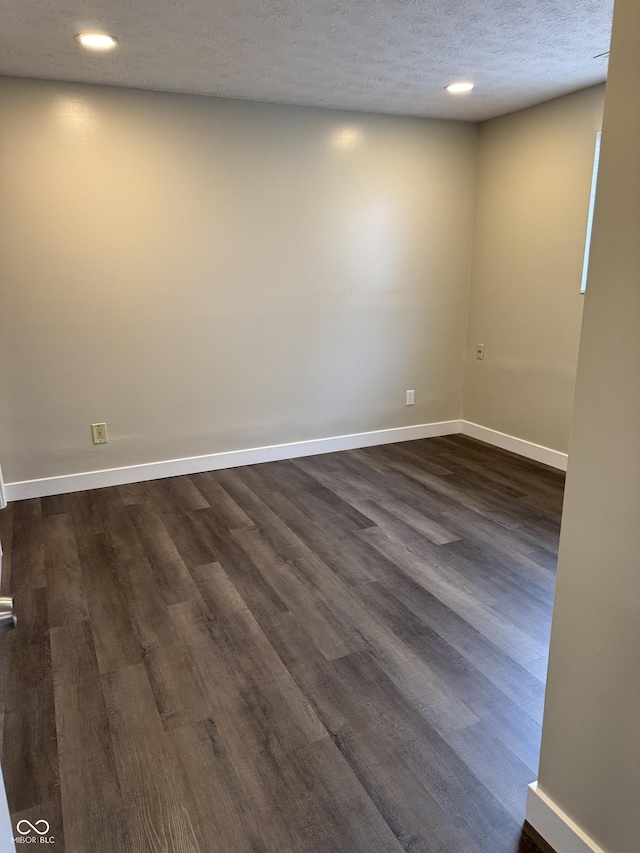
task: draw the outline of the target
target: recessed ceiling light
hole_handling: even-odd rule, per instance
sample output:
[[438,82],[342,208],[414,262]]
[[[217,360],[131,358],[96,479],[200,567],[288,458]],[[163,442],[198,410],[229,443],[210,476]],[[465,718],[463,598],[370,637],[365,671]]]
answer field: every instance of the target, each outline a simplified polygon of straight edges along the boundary
[[94,50],[108,50],[114,48],[117,44],[117,40],[113,37],[109,35],[101,33],[82,33],[77,35],[76,38],[83,47]]
[[446,91],[453,94],[467,93],[474,89],[474,84],[470,82],[456,82],[446,86]]

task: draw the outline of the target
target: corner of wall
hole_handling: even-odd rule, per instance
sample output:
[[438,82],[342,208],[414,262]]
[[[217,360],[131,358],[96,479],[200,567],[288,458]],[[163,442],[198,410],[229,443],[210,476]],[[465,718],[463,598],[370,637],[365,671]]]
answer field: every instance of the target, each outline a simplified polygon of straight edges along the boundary
[[475,178],[474,183],[472,211],[471,238],[469,247],[468,266],[469,271],[468,278],[466,309],[464,321],[464,335],[462,359],[461,395],[460,418],[464,421],[465,415],[465,391],[467,379],[467,370],[469,346],[469,322],[473,281],[473,264],[476,240],[476,226],[477,218],[480,157],[482,130],[485,122],[478,122],[476,126]]
[[606,853],[603,849],[592,839],[544,792],[540,788],[536,781],[529,786],[527,794],[526,820],[533,828],[556,853]]

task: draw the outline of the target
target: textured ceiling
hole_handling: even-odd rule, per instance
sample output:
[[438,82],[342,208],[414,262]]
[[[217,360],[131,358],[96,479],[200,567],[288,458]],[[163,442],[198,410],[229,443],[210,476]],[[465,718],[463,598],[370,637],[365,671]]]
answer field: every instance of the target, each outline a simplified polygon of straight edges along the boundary
[[[0,65],[1,74],[216,95],[237,98],[478,121],[514,110],[605,80],[607,58],[592,58],[608,50],[613,0],[1,0]],[[121,40],[117,50],[106,54],[89,53],[78,46],[73,35],[86,28],[107,31]],[[453,97],[444,92],[444,86],[455,79],[472,79],[477,87],[470,95]]]

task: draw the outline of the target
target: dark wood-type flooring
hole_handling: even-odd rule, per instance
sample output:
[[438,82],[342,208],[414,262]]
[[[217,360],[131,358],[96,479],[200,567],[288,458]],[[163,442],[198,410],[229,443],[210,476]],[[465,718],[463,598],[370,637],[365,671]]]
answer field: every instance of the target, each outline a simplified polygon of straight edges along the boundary
[[526,787],[536,775],[563,480],[559,473],[460,436],[404,443],[20,502],[0,514],[0,534],[5,547],[4,591],[16,595],[19,629],[0,638],[4,778],[13,819],[48,820],[58,849],[71,853],[170,852],[244,853],[401,853],[508,853],[529,849],[521,838]]

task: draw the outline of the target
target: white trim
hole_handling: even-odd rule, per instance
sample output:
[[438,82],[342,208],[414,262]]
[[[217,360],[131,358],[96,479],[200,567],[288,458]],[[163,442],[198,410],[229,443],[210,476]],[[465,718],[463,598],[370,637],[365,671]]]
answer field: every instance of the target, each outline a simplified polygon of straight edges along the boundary
[[543,446],[464,420],[461,423],[461,433],[516,454],[542,463],[563,471],[567,471],[568,454]]
[[489,444],[561,470],[567,469],[567,454],[463,420],[453,420],[417,425],[254,448],[230,451],[200,456],[161,461],[122,467],[5,484],[6,499],[10,501],[34,498],[208,471],[333,452],[344,450],[461,433]]
[[2,473],[2,469],[0,465],[0,510],[6,507],[7,503],[7,499],[5,489]]
[[55,495],[201,472],[287,459],[410,440],[457,434],[461,433],[461,421],[455,420],[404,427],[255,448],[150,463],[5,484],[7,499],[11,501]]
[[533,782],[528,787],[526,813],[526,820],[557,853],[605,853],[604,849],[597,844],[546,794],[538,786],[538,782]]

